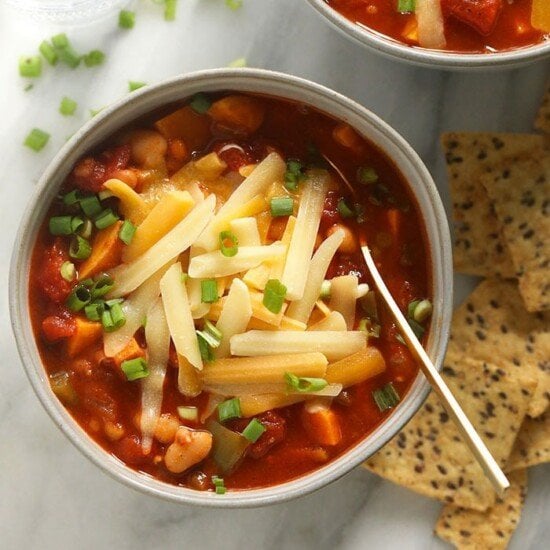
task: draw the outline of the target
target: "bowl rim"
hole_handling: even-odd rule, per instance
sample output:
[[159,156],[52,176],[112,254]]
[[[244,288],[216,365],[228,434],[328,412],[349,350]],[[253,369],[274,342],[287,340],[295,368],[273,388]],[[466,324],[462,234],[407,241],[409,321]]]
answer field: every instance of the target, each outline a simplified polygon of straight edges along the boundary
[[265,488],[234,491],[221,495],[193,490],[159,481],[145,473],[133,470],[95,443],[73,418],[52,392],[36,345],[28,312],[28,281],[30,260],[38,228],[51,201],[75,160],[131,121],[157,108],[178,100],[167,101],[166,97],[186,98],[200,91],[235,90],[270,94],[311,104],[341,120],[354,117],[364,126],[363,134],[368,129],[395,148],[393,155],[368,136],[396,165],[399,170],[409,169],[416,179],[414,185],[404,173],[416,201],[424,200],[431,211],[422,212],[430,248],[434,297],[434,318],[428,341],[428,351],[437,368],[441,367],[446,348],[452,310],[452,291],[453,283],[450,233],[444,209],[433,179],[415,151],[395,130],[366,108],[338,93],[323,86],[295,76],[261,69],[239,69],[211,69],[174,77],[155,85],[145,87],[117,101],[84,125],[59,151],[41,177],[22,217],[15,240],[10,266],[9,289],[9,308],[15,340],[24,369],[36,395],[56,425],[81,452],[107,474],[129,486],[151,495],[180,503],[216,507],[251,507],[283,502],[316,490],[343,476],[387,443],[410,419],[427,397],[431,387],[420,372],[400,405],[371,433],[325,466],[284,483]]
[[463,53],[434,50],[418,47],[412,47],[360,25],[352,22],[327,4],[325,0],[306,0],[314,10],[327,20],[332,26],[362,45],[387,57],[425,67],[454,70],[464,70],[509,68],[531,63],[550,56],[550,40],[543,43],[503,51],[486,53]]

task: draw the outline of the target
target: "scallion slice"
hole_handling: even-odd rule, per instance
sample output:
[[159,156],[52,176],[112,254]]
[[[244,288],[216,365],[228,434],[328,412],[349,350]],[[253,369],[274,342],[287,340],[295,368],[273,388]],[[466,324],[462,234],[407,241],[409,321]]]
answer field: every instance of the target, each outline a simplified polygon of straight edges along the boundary
[[200,354],[203,361],[208,362],[213,361],[214,357],[212,350],[208,343],[205,339],[200,331],[196,331],[198,342]]
[[32,149],[36,152],[38,152],[44,148],[50,138],[50,134],[44,131],[34,127],[24,140],[24,145]]
[[218,416],[220,422],[224,422],[231,419],[240,418],[241,414],[240,402],[239,398],[233,398],[223,402],[218,405]]
[[368,166],[364,166],[359,168],[357,173],[359,182],[363,184],[370,184],[374,183],[378,181],[378,175],[374,168]]
[[73,69],[77,67],[80,63],[82,56],[75,51],[70,45],[69,45],[64,48],[58,50],[58,54],[60,61],[61,61]]
[[113,324],[113,331],[121,327],[126,323],[126,319],[120,303],[114,303],[110,308],[111,319]]
[[277,279],[268,280],[264,289],[263,305],[271,312],[277,314],[281,311],[287,291],[286,286]]
[[64,205],[69,206],[71,206],[76,204],[80,201],[81,197],[79,190],[75,189],[64,195],[62,198]]
[[102,312],[101,317],[101,321],[103,328],[105,332],[113,332],[115,329],[111,314],[109,310],[106,309]]
[[139,379],[146,378],[149,374],[146,360],[140,357],[124,361],[121,364],[121,368],[125,375],[128,381],[134,381]]
[[93,226],[92,221],[86,218],[83,222],[82,226],[78,229],[77,234],[86,239],[90,239],[93,230]]
[[85,260],[90,256],[92,249],[88,241],[84,238],[78,235],[74,235],[72,239],[70,244],[69,251],[69,256],[74,259],[81,260]]
[[64,33],[59,33],[51,38],[51,42],[52,42],[54,48],[59,49],[63,49],[69,46],[69,41],[67,35]]
[[211,105],[211,102],[207,95],[203,93],[198,93],[193,96],[189,104],[192,109],[196,112],[200,114],[205,114],[209,109]]
[[230,68],[243,68],[247,66],[247,62],[246,58],[243,57],[235,59],[227,65]]
[[204,325],[205,331],[209,332],[212,336],[221,341],[221,340],[223,336],[222,332],[209,320],[205,320],[205,324]]
[[89,304],[85,306],[84,311],[87,318],[92,321],[101,321],[103,313],[105,310],[105,305],[102,301],[98,301]]
[[135,81],[129,81],[128,84],[129,92],[132,92],[145,86],[146,86],[146,83],[145,82]]
[[213,279],[206,279],[201,281],[201,303],[213,303],[219,300],[217,282]]
[[243,431],[242,434],[244,437],[252,443],[256,442],[266,430],[266,428],[257,418],[253,418]]
[[272,217],[276,217],[289,216],[293,214],[294,201],[292,197],[283,196],[285,197],[273,197],[270,202],[270,209]]
[[227,7],[234,11],[242,7],[243,1],[244,0],[225,0],[225,3]]
[[372,394],[375,402],[381,412],[389,409],[395,407],[399,403],[400,399],[399,395],[391,382],[381,388],[373,391]]
[[432,314],[433,308],[431,301],[427,299],[422,299],[424,300],[417,301],[412,312],[410,312],[410,305],[409,308],[409,316],[417,322],[421,323],[427,320]]
[[131,221],[125,220],[123,223],[119,232],[119,236],[120,240],[124,242],[127,246],[130,244],[133,238],[137,228],[133,225]]
[[325,388],[329,384],[326,380],[322,378],[300,377],[288,372],[285,375],[285,379],[289,391],[303,393],[307,393],[319,391]]
[[230,231],[222,231],[219,235],[220,250],[222,254],[227,257],[232,257],[236,255],[238,251],[238,240],[235,234]]
[[330,298],[331,292],[331,281],[329,280],[323,280],[322,284],[321,285],[320,293],[319,297],[322,299],[326,299]]
[[397,0],[397,11],[400,13],[411,13],[415,11],[415,0]]
[[355,213],[348,205],[345,200],[344,198],[343,198],[338,201],[337,208],[337,210],[341,217],[344,218],[350,218],[354,217]]
[[49,64],[53,66],[57,64],[58,60],[58,56],[54,48],[47,40],[43,40],[39,47],[40,52]]
[[19,60],[19,72],[20,76],[25,77],[34,78],[40,76],[42,71],[42,59],[38,56],[22,56]]
[[91,300],[91,293],[89,288],[82,284],[77,284],[69,295],[66,301],[66,305],[71,311],[76,312],[82,310],[85,306],[89,304]]
[[198,422],[198,411],[197,407],[193,406],[178,406],[177,409],[178,414],[182,420],[194,422]]
[[225,494],[226,492],[226,488],[224,484],[224,479],[218,476],[212,476],[211,480],[214,485],[216,494]]
[[425,328],[416,321],[414,319],[408,318],[407,320],[411,328],[416,336],[419,340],[421,339],[425,332]]
[[105,54],[103,51],[95,49],[97,50],[92,50],[88,53],[83,56],[84,63],[88,67],[92,67],[97,66],[102,64],[105,58]]
[[77,108],[77,102],[66,96],[62,98],[59,108],[59,112],[65,116],[70,116],[74,114]]
[[198,336],[202,338],[208,345],[210,349],[219,347],[221,341],[217,339],[217,338],[207,331],[203,331],[197,330],[196,332]]
[[71,225],[72,233],[76,234],[80,234],[80,230],[83,228],[84,224],[85,223],[83,219],[77,216],[74,216],[71,221]]
[[96,299],[104,296],[113,288],[114,284],[113,278],[106,274],[102,274],[97,278],[92,287],[91,291],[92,295],[92,299]]
[[83,212],[90,218],[94,218],[102,213],[103,209],[99,200],[96,195],[90,195],[80,199],[80,206]]
[[118,221],[118,216],[110,209],[105,209],[96,217],[94,221],[96,228],[100,229],[104,229],[112,225]]
[[127,10],[121,10],[119,14],[118,24],[119,28],[128,29],[132,29],[135,24],[135,12]]
[[69,235],[73,233],[72,224],[72,216],[55,216],[49,219],[49,232],[53,235]]
[[75,279],[76,275],[76,271],[75,267],[73,263],[69,261],[65,261],[61,266],[60,269],[60,273],[63,279],[69,282],[73,281]]
[[165,0],[164,20],[168,21],[174,21],[176,18],[177,4],[177,0]]
[[302,165],[299,161],[291,159],[292,160],[288,160],[286,164],[287,168],[284,175],[284,187],[290,191],[296,191],[298,187],[299,182],[304,178],[304,174],[302,172]]

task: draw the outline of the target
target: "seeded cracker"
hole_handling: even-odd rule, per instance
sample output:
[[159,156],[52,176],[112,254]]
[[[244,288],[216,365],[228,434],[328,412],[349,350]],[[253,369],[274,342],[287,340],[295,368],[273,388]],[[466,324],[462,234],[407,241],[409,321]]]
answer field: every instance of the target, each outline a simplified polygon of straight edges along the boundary
[[550,153],[524,159],[485,175],[481,179],[494,207],[498,219],[519,280],[519,289],[528,311],[550,310]]
[[[382,449],[364,464],[368,469],[383,477],[417,492],[444,502],[480,511],[485,510],[494,504],[495,494],[481,468],[461,438],[457,429],[433,392],[419,411],[401,432]],[[524,417],[535,386],[534,379],[520,369],[504,370],[494,365],[453,354],[447,354],[442,374],[451,390],[499,464],[504,465],[510,453]]]
[[514,282],[494,279],[482,282],[453,314],[451,337],[449,349],[467,356],[486,361],[491,361],[505,368],[520,367],[519,370],[529,374],[539,381],[533,398],[529,404],[528,414],[533,417],[539,416],[546,410],[550,396],[550,312],[530,314],[525,309],[520,295]]
[[507,463],[506,470],[512,471],[537,465],[543,463],[550,462],[550,412],[547,412],[536,419],[526,418],[521,428],[517,438],[511,455]]
[[512,486],[507,491],[503,499],[497,498],[495,504],[485,512],[478,512],[450,505],[444,507],[435,528],[435,533],[441,538],[451,543],[461,550],[479,550],[500,550],[506,548],[519,522],[527,490],[527,470],[520,470],[508,476]]
[[547,85],[545,93],[543,97],[541,105],[539,109],[535,123],[535,128],[539,129],[545,133],[550,134],[550,80]]
[[514,275],[514,268],[500,232],[500,225],[495,215],[486,192],[479,180],[480,175],[490,172],[495,165],[500,166],[506,157],[525,154],[543,147],[545,140],[544,136],[524,134],[474,133],[448,133],[442,135],[442,144],[445,154],[449,181],[453,205],[453,218],[455,225],[454,265],[458,272],[482,276],[499,276],[511,279]]

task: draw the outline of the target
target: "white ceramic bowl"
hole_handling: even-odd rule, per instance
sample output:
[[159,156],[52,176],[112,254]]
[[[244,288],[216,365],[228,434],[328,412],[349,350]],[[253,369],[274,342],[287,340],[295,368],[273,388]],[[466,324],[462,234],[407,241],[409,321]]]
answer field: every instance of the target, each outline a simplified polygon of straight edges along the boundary
[[494,53],[480,54],[470,54],[433,50],[417,47],[412,47],[352,22],[327,4],[324,0],[305,0],[334,27],[350,38],[368,48],[391,58],[421,66],[442,69],[461,70],[511,68],[531,63],[541,59],[550,57],[550,41],[541,44]]
[[432,268],[434,309],[427,349],[432,360],[439,368],[445,352],[452,308],[452,271],[450,239],[446,217],[434,182],[419,157],[402,137],[370,111],[337,93],[314,83],[283,74],[253,69],[220,69],[194,73],[169,80],[133,93],[101,112],[76,133],[57,155],[39,181],[34,196],[25,210],[14,247],[10,275],[10,310],[13,328],[21,358],[31,384],[46,410],[63,433],[91,460],[116,479],[147,493],[182,503],[231,507],[254,506],[284,501],[307,493],[323,486],[345,474],[379,449],[397,433],[418,409],[428,394],[429,386],[423,375],[419,375],[399,406],[374,432],[334,461],[314,472],[291,481],[268,488],[230,492],[223,496],[170,485],[134,471],[98,446],[79,426],[52,392],[37,349],[28,312],[28,285],[31,254],[41,224],[52,201],[71,168],[80,157],[100,144],[114,132],[145,114],[162,106],[180,101],[198,92],[233,90],[268,94],[309,104],[350,124],[387,154],[391,158],[407,180],[421,210],[425,222]]

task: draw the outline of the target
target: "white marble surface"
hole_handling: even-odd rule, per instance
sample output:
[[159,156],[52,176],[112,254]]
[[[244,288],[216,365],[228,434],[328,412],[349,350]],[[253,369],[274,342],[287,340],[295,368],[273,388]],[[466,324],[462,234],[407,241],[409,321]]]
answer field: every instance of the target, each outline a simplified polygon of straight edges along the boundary
[[[25,83],[17,76],[17,56],[34,52],[41,40],[60,29],[50,25],[22,19],[0,3],[0,205],[0,289],[0,370],[0,549],[110,548],[188,548],[233,550],[241,547],[290,549],[367,548],[440,549],[449,547],[431,534],[440,505],[383,481],[359,469],[321,491],[287,504],[255,510],[232,511],[204,510],[171,504],[137,493],[113,481],[85,459],[54,427],[26,382],[11,332],[7,303],[8,264],[19,219],[39,175],[68,135],[88,119],[88,109],[96,109],[126,93],[128,80],[155,82],[169,76],[197,69],[224,66],[234,59],[245,56],[249,65],[285,71],[323,83],[363,103],[399,130],[420,153],[434,176],[448,207],[448,194],[437,136],[444,130],[529,131],[549,68],[547,63],[502,73],[450,74],[397,64],[360,49],[327,27],[302,0],[244,0],[244,7],[236,13],[226,9],[223,0],[182,0],[176,23],[164,23],[159,8],[149,0],[134,3],[139,13],[134,31],[118,31],[115,16],[86,28],[66,29],[79,52],[100,46],[110,56],[104,66],[96,69],[46,69],[31,91],[23,92]],[[542,541],[550,539],[550,465],[532,470],[525,514],[510,547],[528,549],[548,547]],[[49,145],[38,155],[20,146],[25,134],[35,125],[53,133]],[[56,111],[63,94],[79,101],[78,117],[64,119]],[[458,281],[456,301],[461,300],[472,281],[462,278]]]

